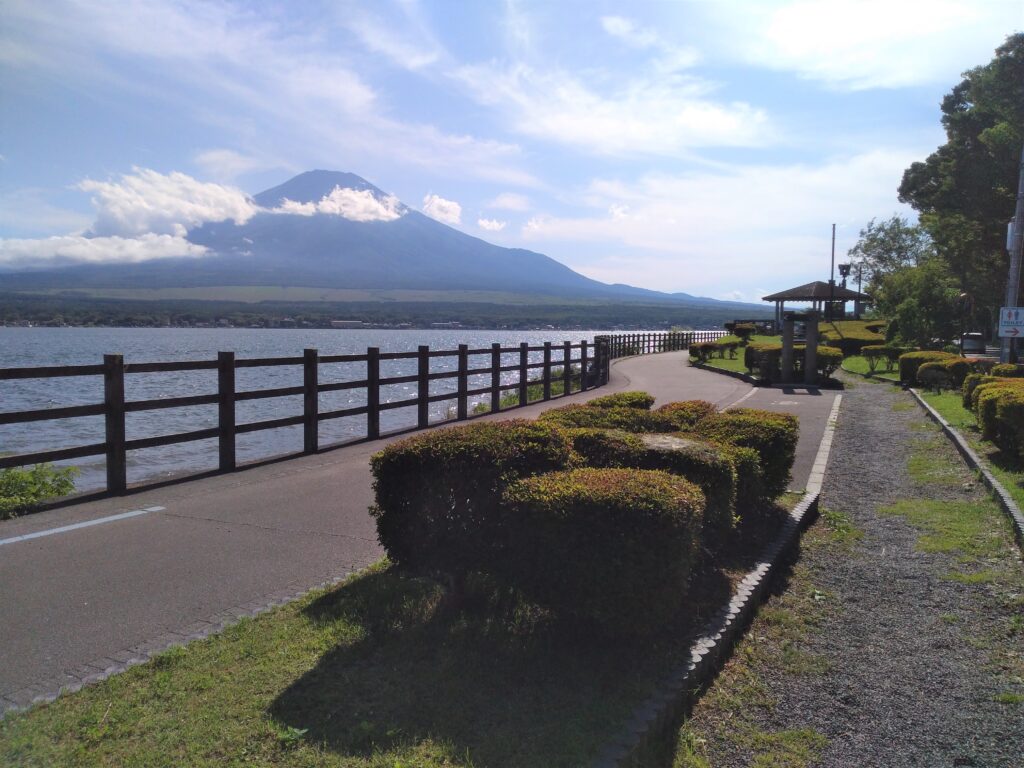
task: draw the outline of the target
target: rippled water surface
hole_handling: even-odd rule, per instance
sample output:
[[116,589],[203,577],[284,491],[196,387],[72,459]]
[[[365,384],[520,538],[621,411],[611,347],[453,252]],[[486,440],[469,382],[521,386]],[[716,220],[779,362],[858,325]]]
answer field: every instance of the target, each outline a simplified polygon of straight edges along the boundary
[[[595,332],[527,331],[381,330],[13,328],[0,327],[0,368],[102,364],[103,354],[122,353],[126,363],[216,359],[217,351],[233,351],[237,358],[301,356],[305,348],[317,348],[321,355],[362,354],[372,345],[384,352],[409,352],[424,344],[436,350],[455,350],[460,343],[482,349],[496,342],[506,347],[529,344],[593,341]],[[0,381],[0,411],[15,411],[103,402],[102,376]],[[26,453],[88,444],[104,441],[104,417],[93,416],[16,425],[0,425],[0,453]],[[129,483],[217,468],[217,441],[213,439],[128,452]],[[127,401],[217,393],[217,370],[126,375]],[[217,426],[217,405],[127,413],[127,439],[133,439]],[[237,435],[237,458],[243,462],[301,450],[303,437],[301,425]],[[237,369],[236,391],[302,385],[301,365]],[[292,396],[236,403],[237,424],[302,414],[302,396]],[[320,425],[320,446],[365,435],[365,415],[324,421]],[[79,490],[102,489],[106,473],[102,455],[70,461],[83,471],[76,484]],[[366,405],[365,389],[320,393],[320,412]],[[320,382],[365,379],[365,363],[320,365]],[[381,429],[386,432],[416,423],[415,406],[381,412]],[[381,361],[382,378],[415,374],[416,360]],[[382,387],[382,404],[415,397],[416,383]],[[456,357],[431,359],[431,372],[456,369]],[[431,382],[431,395],[455,391],[455,378]],[[454,401],[431,404],[431,420],[443,419]],[[470,358],[469,369],[489,367],[490,355]],[[469,389],[490,385],[490,374],[471,378]],[[518,362],[518,352],[504,356],[503,366]],[[502,383],[516,382],[516,372],[507,372]],[[531,361],[540,361],[542,353],[533,353]]]

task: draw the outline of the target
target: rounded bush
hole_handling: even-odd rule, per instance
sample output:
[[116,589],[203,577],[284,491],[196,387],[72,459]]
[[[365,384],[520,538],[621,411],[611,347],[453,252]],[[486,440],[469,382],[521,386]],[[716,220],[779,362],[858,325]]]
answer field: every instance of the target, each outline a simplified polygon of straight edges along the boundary
[[991,369],[991,376],[1009,378],[1017,378],[1024,377],[1024,366],[1009,363],[993,365]]
[[646,392],[634,391],[628,391],[603,396],[587,401],[584,405],[589,407],[606,408],[632,408],[650,410],[656,399]]
[[706,498],[704,525],[706,543],[716,547],[734,527],[736,520],[736,502],[737,474],[734,459],[726,449],[691,435],[631,434],[618,431],[581,429],[568,431],[574,448],[587,466],[598,468],[626,468],[660,470],[684,477],[700,486]]
[[552,424],[523,420],[509,420],[474,424],[425,432],[387,446],[370,459],[374,480],[375,504],[370,511],[376,522],[379,540],[392,562],[417,571],[443,573],[457,580],[472,570],[484,568],[507,539],[507,521],[503,516],[499,502],[506,485],[522,477],[572,467],[577,460],[568,436]]
[[689,431],[697,423],[703,419],[718,412],[717,407],[712,403],[702,400],[691,400],[668,403],[658,408],[655,413],[662,416],[670,422],[677,431]]
[[629,469],[598,469],[589,468],[552,473],[522,480],[507,488],[504,505],[517,522],[499,569],[504,580],[532,600],[561,615],[592,626],[611,636],[643,635],[659,629],[685,605],[685,593],[698,553],[705,498],[699,488],[689,481],[666,472]]
[[567,428],[595,428],[618,429],[630,432],[672,432],[673,427],[669,420],[655,412],[648,411],[638,408],[610,407],[591,407],[587,404],[573,404],[545,411],[538,416],[538,421]]
[[972,373],[965,377],[964,381],[961,388],[962,396],[962,404],[965,409],[972,410],[972,396],[977,386],[984,382],[994,380],[994,377],[981,373]]
[[901,354],[899,358],[899,373],[901,382],[912,385],[917,383],[916,374],[919,367],[925,363],[932,362],[946,361],[958,357],[950,353],[937,351],[916,351]]
[[740,408],[713,415],[699,422],[694,429],[696,433],[710,440],[752,449],[757,452],[762,470],[764,492],[767,498],[775,498],[786,490],[795,456],[795,450],[799,434],[798,420],[790,414],[755,409]]
[[952,388],[952,379],[950,374],[946,367],[946,361],[935,361],[921,364],[916,371],[915,377],[918,383],[925,388],[940,392],[944,388]]
[[818,346],[816,353],[816,365],[818,373],[824,378],[830,377],[841,365],[844,355],[842,350],[838,348],[830,346]]
[[951,386],[957,389],[961,388],[966,377],[972,373],[973,369],[971,361],[958,356],[943,363],[945,369],[949,376]]

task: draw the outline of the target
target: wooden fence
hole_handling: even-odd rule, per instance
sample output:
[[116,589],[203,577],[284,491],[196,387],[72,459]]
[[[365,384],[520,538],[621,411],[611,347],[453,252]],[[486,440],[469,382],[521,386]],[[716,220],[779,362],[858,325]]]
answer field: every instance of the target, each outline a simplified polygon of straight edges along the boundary
[[[104,441],[55,450],[0,456],[0,469],[101,455],[106,459],[106,490],[117,494],[127,488],[127,451],[217,438],[220,471],[230,471],[236,468],[236,435],[297,425],[303,425],[303,453],[314,453],[327,446],[320,446],[319,423],[344,417],[366,416],[365,439],[381,438],[381,412],[416,406],[416,429],[430,426],[430,404],[455,400],[454,416],[459,421],[607,384],[611,358],[687,349],[690,344],[721,337],[721,331],[641,333],[597,336],[593,343],[503,346],[496,344],[475,350],[461,344],[457,350],[434,350],[422,345],[414,352],[384,352],[372,347],[360,355],[320,355],[317,349],[305,349],[302,356],[237,360],[233,352],[219,352],[216,360],[126,363],[121,354],[104,355],[103,364],[50,367],[0,368],[0,380],[103,376],[103,403],[0,413],[0,426],[90,416],[104,416]],[[217,393],[128,401],[125,396],[125,376],[216,369],[218,378]],[[126,413],[185,407],[217,405],[217,426],[188,431],[126,440]],[[297,386],[238,391],[234,380],[237,369],[301,365],[304,384]],[[302,414],[237,424],[235,404],[243,401],[302,395]],[[367,404],[330,411],[319,411],[319,393],[365,389]],[[321,381],[320,365],[347,363],[365,366],[365,378],[348,381]],[[381,387],[415,383],[417,396],[387,403],[381,401]],[[381,377],[381,361],[416,360],[416,374]],[[430,395],[430,382],[455,378],[456,391]],[[431,360],[456,357],[456,370],[431,371]],[[489,385],[470,389],[470,378],[489,374]],[[470,398],[482,398],[482,413],[470,413]],[[482,356],[489,358],[486,367],[471,367],[471,361]],[[504,373],[516,373],[515,382],[502,384]],[[515,363],[503,364],[502,355],[517,354]],[[560,380],[562,395],[552,395],[552,384]],[[531,353],[543,355],[539,362],[530,362]],[[540,389],[539,396],[530,397],[530,386]]]
[[[103,376],[103,403],[0,413],[0,426],[90,416],[104,416],[105,441],[73,447],[0,457],[0,469],[100,455],[106,455],[106,491],[117,493],[127,489],[127,451],[215,438],[219,441],[219,470],[228,471],[236,468],[236,435],[296,425],[304,426],[303,454],[320,451],[319,423],[343,417],[366,416],[365,440],[381,437],[381,412],[415,406],[417,410],[416,429],[429,426],[430,404],[455,400],[455,419],[464,420],[480,414],[470,414],[470,398],[484,398],[488,413],[552,398],[552,383],[561,381],[562,395],[608,383],[608,345],[606,341],[555,344],[530,346],[503,347],[499,344],[477,350],[461,344],[457,350],[438,351],[422,345],[414,352],[384,352],[372,347],[360,355],[320,355],[317,349],[306,349],[302,356],[237,360],[233,352],[219,352],[216,360],[128,363],[118,354],[105,355],[103,364],[0,369],[0,380]],[[125,397],[125,376],[216,369],[218,376],[217,393],[128,401]],[[217,404],[217,425],[203,429],[126,440],[126,413]],[[301,386],[238,391],[234,383],[237,369],[301,365],[304,380]],[[236,402],[302,395],[303,413],[248,423],[236,423]],[[319,393],[365,389],[366,405],[324,412],[319,410]],[[349,381],[321,381],[319,366],[338,363],[364,364],[366,378]],[[417,372],[410,375],[381,377],[381,361],[416,360]],[[416,397],[381,403],[381,387],[416,383]],[[456,379],[456,391],[430,395],[431,381]],[[431,371],[432,359],[456,357],[456,370]],[[470,378],[489,374],[489,385],[470,389]],[[484,355],[489,359],[487,367],[471,367],[471,361]],[[517,373],[515,382],[502,384],[502,373]],[[515,363],[503,364],[502,355],[517,354]],[[530,384],[540,389],[539,397],[530,398]],[[530,353],[542,353],[542,361],[530,362]],[[514,391],[514,405],[501,401]]]
[[619,334],[595,337],[595,341],[606,340],[609,347],[609,355],[611,359],[634,355],[686,350],[693,344],[717,339],[726,334],[724,331],[674,331],[672,332],[656,332]]

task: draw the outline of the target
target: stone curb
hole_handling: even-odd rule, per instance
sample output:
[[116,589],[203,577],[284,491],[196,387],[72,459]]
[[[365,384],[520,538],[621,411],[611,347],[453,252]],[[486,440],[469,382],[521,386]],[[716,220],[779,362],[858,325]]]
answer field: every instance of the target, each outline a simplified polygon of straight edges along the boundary
[[700,363],[690,363],[691,367],[706,371],[738,379],[757,387],[763,386],[763,382],[759,379],[746,373],[724,369]]
[[931,406],[927,403],[915,388],[909,390],[931,419],[938,424],[963,457],[968,465],[979,472],[982,479],[1013,526],[1015,539],[1020,547],[1024,548],[1024,514],[1008,492],[988,468],[983,459],[977,455],[963,436],[953,427]]
[[705,626],[690,648],[690,661],[669,672],[651,696],[637,707],[627,725],[598,756],[590,768],[636,768],[645,754],[657,753],[667,740],[673,738],[680,724],[729,658],[733,647],[751,621],[771,584],[798,542],[802,531],[816,518],[819,510],[819,498],[842,396],[838,395],[835,400],[803,498],[790,513],[778,536],[763,549],[759,563],[744,576],[730,600]]
[[12,713],[28,710],[36,704],[52,702],[62,694],[75,692],[86,686],[120,673],[174,647],[210,637],[245,618],[251,618],[302,597],[310,592],[335,585],[371,564],[370,563],[351,565],[340,574],[334,573],[311,585],[294,582],[287,587],[238,606],[232,607],[176,631],[171,631],[128,648],[114,652],[108,657],[94,660],[77,668],[64,670],[59,674],[18,690],[0,693],[0,720]]

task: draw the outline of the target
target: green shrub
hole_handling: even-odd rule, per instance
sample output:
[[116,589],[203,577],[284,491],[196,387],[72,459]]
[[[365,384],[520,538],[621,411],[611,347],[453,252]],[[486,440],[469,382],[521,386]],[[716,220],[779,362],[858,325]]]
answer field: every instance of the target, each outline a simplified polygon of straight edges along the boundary
[[628,391],[602,396],[588,401],[584,404],[589,407],[608,408],[634,408],[648,410],[654,405],[655,398],[646,392],[634,391]]
[[949,360],[957,356],[948,353],[939,351],[916,351],[901,354],[899,358],[899,373],[901,382],[912,385],[917,384],[916,373],[918,368],[925,363]]
[[921,364],[918,368],[915,375],[917,381],[921,386],[936,392],[941,392],[943,388],[952,388],[952,379],[950,373],[946,367],[946,361],[935,361]]
[[1024,457],[1024,387],[1014,386],[1003,390],[996,399],[996,411],[995,418],[997,424],[995,442],[1004,450],[1011,452],[1018,458]]
[[980,373],[991,374],[992,369],[999,363],[993,359],[981,358],[976,358],[971,361],[975,372]]
[[0,520],[8,519],[36,508],[43,500],[70,494],[74,489],[74,478],[80,473],[76,467],[56,467],[47,463],[34,465],[30,468],[11,468],[0,470]]
[[756,325],[752,323],[736,323],[731,332],[740,339],[741,346],[746,346],[750,339],[756,332]]
[[816,366],[819,376],[823,379],[829,378],[841,365],[843,358],[843,353],[840,349],[829,346],[819,346],[816,351]]
[[996,364],[991,369],[991,376],[1007,378],[1015,378],[1024,377],[1024,366],[1010,363],[1004,364]]
[[690,357],[692,362],[695,358],[697,362],[702,363],[706,362],[716,352],[718,347],[716,342],[701,342],[690,345],[689,350]]
[[699,422],[694,429],[697,434],[714,441],[752,449],[757,452],[763,476],[763,488],[766,498],[775,498],[786,490],[794,458],[799,431],[798,420],[793,415],[754,409],[740,408],[713,415]]
[[965,409],[973,410],[972,401],[972,396],[977,386],[983,382],[994,380],[994,377],[988,376],[982,373],[972,373],[965,377],[964,381],[961,388],[962,394],[962,404]]
[[685,605],[685,593],[698,552],[704,504],[703,494],[695,484],[665,472],[643,470],[586,468],[537,476],[516,482],[505,492],[505,505],[516,522],[506,555],[500,561],[501,578],[534,602],[610,636],[637,636],[659,630]]
[[[782,344],[778,342],[755,342],[747,345],[744,356],[744,364],[748,371],[770,381],[778,381],[781,377],[781,366]],[[835,347],[819,345],[817,349],[816,368],[820,382],[828,378],[842,364],[843,352]],[[806,345],[798,342],[794,347],[794,377],[798,380],[803,379],[803,368]]]
[[592,428],[619,429],[629,432],[673,432],[673,426],[668,419],[656,412],[647,411],[637,408],[609,407],[591,407],[587,404],[574,404],[548,410],[538,416],[538,421],[556,425],[567,429],[574,428]]
[[972,404],[975,416],[982,433],[982,437],[1005,449],[1015,449],[1013,426],[999,422],[999,402],[1004,398],[1016,398],[1024,389],[1024,381],[1014,378],[994,378],[976,386],[972,395]]
[[819,327],[821,341],[832,347],[839,348],[844,357],[860,354],[865,346],[882,344],[885,340],[884,334],[872,329],[880,327],[877,322],[846,320],[845,321],[825,322],[821,323]]
[[943,365],[949,376],[950,382],[952,388],[960,389],[966,377],[973,372],[972,362],[964,358],[958,356],[944,362]]
[[692,435],[638,435],[609,430],[579,429],[568,431],[574,448],[587,466],[598,468],[625,468],[659,470],[682,476],[698,485],[706,496],[706,508],[704,522],[706,540],[709,545],[717,546],[734,526],[736,514],[736,494],[737,476],[732,455],[721,447]]
[[655,412],[671,423],[675,431],[689,431],[698,422],[704,418],[718,412],[717,407],[712,403],[702,400],[689,400],[669,403],[659,407]]
[[568,436],[552,424],[523,420],[512,420],[474,424],[426,432],[389,445],[371,458],[375,496],[371,513],[376,521],[379,540],[392,562],[415,571],[448,575],[457,586],[467,573],[486,567],[507,538],[507,525],[498,502],[508,484],[522,477],[572,467],[577,460]]

